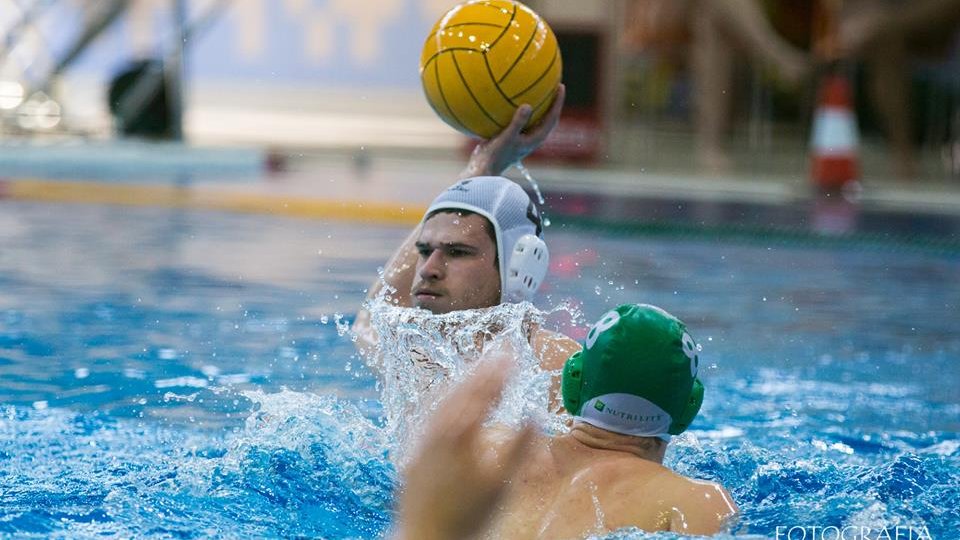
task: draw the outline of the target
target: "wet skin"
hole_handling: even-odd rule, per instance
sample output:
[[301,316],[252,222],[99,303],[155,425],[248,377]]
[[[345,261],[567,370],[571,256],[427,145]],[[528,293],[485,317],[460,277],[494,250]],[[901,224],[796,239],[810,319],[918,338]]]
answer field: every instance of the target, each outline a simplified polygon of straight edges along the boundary
[[458,310],[484,308],[499,304],[501,295],[499,270],[495,264],[497,251],[488,231],[489,224],[484,217],[474,214],[464,216],[457,213],[438,213],[424,223],[416,245],[418,256],[411,291],[411,298],[415,306],[440,314]]

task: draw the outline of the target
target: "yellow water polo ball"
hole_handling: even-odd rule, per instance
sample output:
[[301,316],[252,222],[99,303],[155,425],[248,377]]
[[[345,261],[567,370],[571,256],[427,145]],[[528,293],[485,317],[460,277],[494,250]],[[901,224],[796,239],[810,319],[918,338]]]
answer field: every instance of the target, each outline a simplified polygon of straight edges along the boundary
[[489,138],[504,129],[510,122],[516,109],[524,103],[534,108],[529,125],[534,125],[549,109],[562,75],[562,60],[555,35],[545,21],[526,5],[510,0],[473,0],[452,8],[435,24],[425,43],[420,60],[420,74],[426,96],[433,109],[447,124],[468,135]]

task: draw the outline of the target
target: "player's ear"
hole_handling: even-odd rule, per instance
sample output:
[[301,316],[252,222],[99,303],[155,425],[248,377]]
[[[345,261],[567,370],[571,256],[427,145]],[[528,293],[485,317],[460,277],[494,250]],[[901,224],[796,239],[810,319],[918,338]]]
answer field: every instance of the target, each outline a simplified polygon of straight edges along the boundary
[[565,363],[562,374],[561,389],[564,407],[570,415],[578,415],[582,406],[581,399],[582,377],[582,350],[572,354]]
[[686,430],[695,418],[699,411],[703,401],[704,395],[704,387],[698,378],[695,378],[688,401],[684,410],[678,418],[673,421],[669,427],[668,433],[672,435],[677,435]]

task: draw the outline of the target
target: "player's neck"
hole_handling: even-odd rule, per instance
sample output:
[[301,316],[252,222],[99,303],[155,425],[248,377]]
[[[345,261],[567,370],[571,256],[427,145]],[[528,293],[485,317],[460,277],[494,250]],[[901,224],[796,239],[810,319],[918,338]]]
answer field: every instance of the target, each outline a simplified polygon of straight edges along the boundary
[[662,465],[667,443],[655,437],[643,437],[624,435],[605,430],[582,422],[575,422],[569,434],[577,442],[592,449],[612,451],[625,452]]

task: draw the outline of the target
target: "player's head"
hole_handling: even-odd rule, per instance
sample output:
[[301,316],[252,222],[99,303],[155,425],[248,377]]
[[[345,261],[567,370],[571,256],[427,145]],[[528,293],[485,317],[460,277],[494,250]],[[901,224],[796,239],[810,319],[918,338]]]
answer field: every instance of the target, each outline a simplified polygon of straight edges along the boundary
[[564,407],[577,419],[600,428],[627,435],[667,438],[685,431],[697,414],[702,403],[704,388],[697,377],[699,361],[698,347],[682,322],[662,309],[651,305],[624,304],[605,314],[589,331],[582,351],[572,355],[564,367],[562,383]]
[[517,302],[531,299],[545,276],[550,256],[542,238],[542,228],[538,210],[522,188],[504,177],[475,177],[454,184],[435,199],[425,215],[417,245],[419,256],[411,293],[415,305],[437,313],[493,306],[502,302]]

